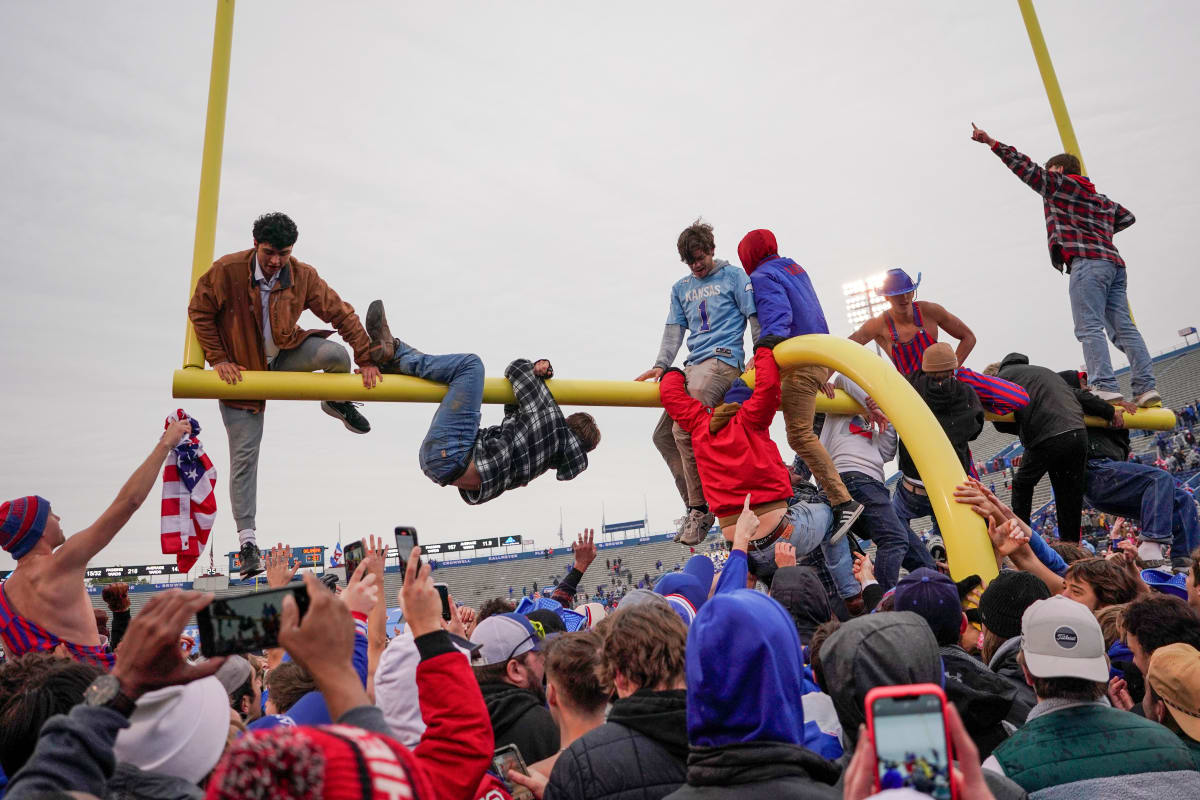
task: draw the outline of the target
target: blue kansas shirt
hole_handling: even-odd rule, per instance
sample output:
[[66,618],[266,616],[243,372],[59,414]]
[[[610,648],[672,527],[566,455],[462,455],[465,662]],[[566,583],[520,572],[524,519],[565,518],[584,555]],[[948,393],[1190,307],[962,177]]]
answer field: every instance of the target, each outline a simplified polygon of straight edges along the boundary
[[718,260],[711,275],[699,279],[690,274],[676,282],[672,288],[670,309],[666,324],[684,326],[689,332],[687,343],[689,353],[684,363],[690,365],[715,357],[739,369],[744,368],[744,354],[743,341],[747,318],[757,313],[750,279],[741,268]]

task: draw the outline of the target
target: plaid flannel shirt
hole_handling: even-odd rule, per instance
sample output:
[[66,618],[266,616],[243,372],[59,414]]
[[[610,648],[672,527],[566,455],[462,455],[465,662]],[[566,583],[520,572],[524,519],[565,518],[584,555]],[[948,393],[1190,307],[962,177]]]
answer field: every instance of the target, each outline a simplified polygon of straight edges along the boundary
[[507,490],[524,486],[550,468],[557,468],[557,479],[563,481],[573,479],[588,467],[588,459],[582,445],[569,429],[559,407],[542,380],[534,374],[533,363],[526,359],[517,359],[506,368],[505,376],[511,383],[517,403],[506,405],[502,424],[481,430],[478,435],[473,456],[482,483],[479,490],[460,489],[460,494],[467,503],[473,505],[481,504],[497,497]]
[[1134,224],[1135,218],[1131,212],[1105,195],[1097,193],[1086,178],[1047,171],[1011,146],[996,142],[992,147],[993,152],[1023,181],[1043,197],[1049,249],[1052,263],[1056,269],[1070,273],[1070,262],[1076,258],[1104,260],[1125,268],[1125,264],[1113,242],[1114,234]]

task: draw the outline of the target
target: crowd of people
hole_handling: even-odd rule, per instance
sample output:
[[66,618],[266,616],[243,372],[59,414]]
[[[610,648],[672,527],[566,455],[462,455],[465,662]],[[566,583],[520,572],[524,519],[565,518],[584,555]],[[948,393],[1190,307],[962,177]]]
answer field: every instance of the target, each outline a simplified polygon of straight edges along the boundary
[[[635,576],[618,558],[598,567],[592,532],[577,536],[568,568],[551,582],[517,599],[512,586],[473,609],[442,598],[418,546],[403,563],[402,624],[389,626],[384,581],[387,548],[371,536],[346,583],[300,574],[285,545],[258,549],[255,495],[265,403],[221,402],[231,453],[231,500],[244,578],[264,571],[271,588],[303,587],[303,605],[289,592],[260,632],[272,645],[214,658],[197,658],[181,633],[194,615],[229,602],[198,591],[160,591],[134,614],[126,585],[105,588],[106,613],[91,608],[83,570],[144,501],[169,454],[191,433],[189,420],[172,423],[95,524],[68,538],[46,499],[31,495],[0,505],[0,544],[19,564],[0,588],[0,760],[7,798],[441,798],[445,800],[913,797],[918,789],[963,799],[1200,796],[1200,523],[1194,501],[1165,471],[1131,460],[1126,417],[1160,402],[1149,357],[1124,302],[1126,267],[1111,240],[1134,216],[1094,188],[1071,155],[1054,156],[1044,168],[976,128],[972,135],[1044,199],[1051,262],[1070,276],[1071,309],[1088,372],[1056,372],[1014,352],[977,371],[964,366],[977,342],[966,321],[939,304],[914,299],[921,278],[893,268],[881,289],[890,307],[851,335],[861,345],[878,344],[937,420],[967,476],[952,497],[982,519],[999,574],[952,576],[911,527],[935,509],[917,445],[899,437],[876,397],[821,365],[780,365],[775,353],[793,337],[829,330],[810,277],[765,228],[746,233],[737,249],[741,267],[718,260],[712,226],[697,221],[680,234],[676,248],[689,273],[674,285],[658,357],[639,380],[657,380],[664,412],[652,434],[684,504],[680,562]],[[549,361],[517,359],[505,371],[516,398],[498,426],[481,428],[482,362],[473,354],[427,355],[392,334],[381,301],[371,303],[364,324],[312,268],[290,255],[298,233],[285,214],[257,219],[252,249],[222,257],[200,281],[189,310],[208,361],[231,384],[247,369],[350,371],[346,350],[295,323],[305,308],[333,325],[353,350],[365,387],[398,372],[448,384],[417,458],[427,477],[478,506],[553,469],[560,481],[577,478],[601,437],[590,414],[563,415],[545,382],[554,375]],[[879,750],[868,695],[882,686],[934,691],[948,701],[940,718],[952,754]],[[1024,448],[1008,505],[972,473],[985,411],[1005,415]],[[1131,523],[1100,555],[1083,547],[1084,506]],[[1056,540],[1031,528],[1032,490],[1047,475],[1055,492]],[[1134,398],[1121,396],[1109,362],[1106,331],[1131,360]],[[322,409],[358,434],[370,426],[353,404],[325,402]],[[817,396],[841,390],[857,402],[860,412],[816,414]],[[794,460],[785,462],[769,431],[780,407]],[[752,331],[753,386],[743,382],[745,327]],[[883,468],[895,457],[902,477],[889,494]],[[1109,427],[1088,428],[1084,414],[1104,418]],[[672,366],[686,338],[683,369]]]

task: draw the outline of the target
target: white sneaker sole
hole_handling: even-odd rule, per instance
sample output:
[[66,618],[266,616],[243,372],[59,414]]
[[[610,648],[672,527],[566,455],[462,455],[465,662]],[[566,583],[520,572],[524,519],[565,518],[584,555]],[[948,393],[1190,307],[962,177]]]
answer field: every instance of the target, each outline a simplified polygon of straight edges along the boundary
[[829,544],[835,544],[841,540],[849,531],[852,526],[866,508],[860,504],[857,511],[848,517],[842,519],[842,524],[833,534],[829,540]]

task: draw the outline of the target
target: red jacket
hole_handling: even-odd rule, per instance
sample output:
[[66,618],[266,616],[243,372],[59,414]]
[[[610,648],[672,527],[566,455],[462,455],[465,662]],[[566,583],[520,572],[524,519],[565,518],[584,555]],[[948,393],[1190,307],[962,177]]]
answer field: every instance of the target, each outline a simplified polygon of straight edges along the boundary
[[490,768],[494,746],[492,726],[479,686],[468,660],[456,652],[447,652],[421,661],[415,671],[422,716],[428,726],[414,750],[415,760],[433,788],[434,795],[418,795],[423,800],[431,796],[440,800],[476,800],[478,791],[486,786],[485,772]]
[[683,372],[676,370],[669,370],[660,381],[660,398],[664,407],[673,420],[690,433],[697,466],[706,500],[712,513],[719,517],[739,513],[747,493],[751,493],[751,506],[792,498],[790,477],[776,445],[770,437],[769,427],[781,400],[780,375],[771,350],[763,346],[755,351],[756,376],[754,392],[730,421],[715,434],[710,433],[709,422],[714,411],[687,394]]

